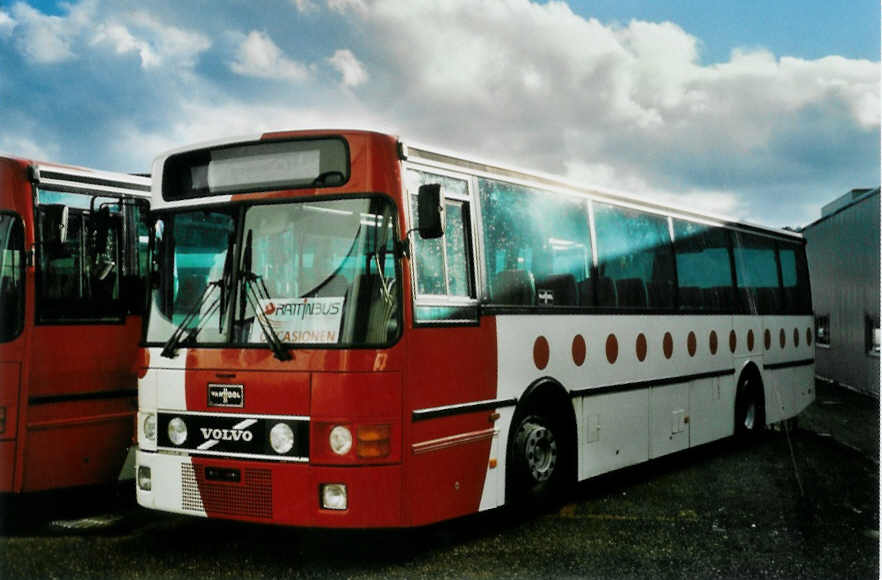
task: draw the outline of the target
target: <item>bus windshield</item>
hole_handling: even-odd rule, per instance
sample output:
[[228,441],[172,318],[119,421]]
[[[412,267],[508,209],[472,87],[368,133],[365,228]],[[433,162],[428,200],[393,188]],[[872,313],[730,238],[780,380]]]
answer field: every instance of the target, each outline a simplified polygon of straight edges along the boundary
[[153,292],[147,335],[147,342],[175,343],[170,347],[193,345],[271,345],[277,341],[286,345],[337,346],[385,345],[396,338],[399,332],[400,286],[395,257],[395,208],[389,200],[377,196],[302,202],[250,204],[221,210],[200,210],[158,215],[156,231],[158,282]]

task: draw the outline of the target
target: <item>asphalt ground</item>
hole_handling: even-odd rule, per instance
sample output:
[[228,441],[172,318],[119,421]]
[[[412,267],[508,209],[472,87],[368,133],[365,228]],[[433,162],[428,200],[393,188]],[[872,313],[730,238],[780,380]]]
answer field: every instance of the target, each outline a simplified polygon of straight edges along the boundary
[[581,483],[561,508],[542,514],[517,514],[499,510],[415,530],[346,532],[260,526],[148,512],[132,504],[130,487],[118,498],[92,493],[38,496],[32,504],[4,510],[5,535],[0,538],[0,578],[256,578],[279,577],[507,577],[666,578],[879,578],[879,532],[878,401],[819,385],[816,402],[800,417],[799,427],[791,432],[777,429],[748,444],[727,440]]

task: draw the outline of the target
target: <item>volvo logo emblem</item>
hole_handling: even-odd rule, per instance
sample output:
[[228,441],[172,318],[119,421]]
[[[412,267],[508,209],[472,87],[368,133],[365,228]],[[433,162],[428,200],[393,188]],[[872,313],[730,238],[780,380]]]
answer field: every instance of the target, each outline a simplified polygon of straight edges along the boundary
[[223,441],[232,441],[236,442],[240,441],[248,443],[253,440],[254,434],[248,429],[259,422],[255,419],[245,419],[228,428],[200,427],[200,432],[204,440],[204,442],[195,448],[202,451],[211,449],[219,444]]
[[250,431],[238,429],[230,429],[206,428],[204,427],[200,429],[204,439],[211,439],[219,441],[237,441],[241,440],[249,443],[253,438],[253,435]]
[[208,386],[208,407],[231,407],[240,408],[244,407],[244,385],[240,384],[214,384],[210,383]]

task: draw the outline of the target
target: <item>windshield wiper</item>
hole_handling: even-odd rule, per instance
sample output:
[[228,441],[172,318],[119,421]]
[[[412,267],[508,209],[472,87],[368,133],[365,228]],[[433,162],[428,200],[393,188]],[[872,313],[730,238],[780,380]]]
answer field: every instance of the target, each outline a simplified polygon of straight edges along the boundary
[[[193,341],[212,314],[221,306],[223,293],[224,279],[218,279],[208,283],[200,298],[189,311],[166,342],[160,354],[166,358],[174,358],[177,354],[178,346],[183,342]],[[221,295],[214,300],[202,316],[199,324],[192,328],[187,327],[202,310],[203,306],[207,303],[215,288],[221,289]],[[186,337],[182,338],[186,332]]]
[[272,326],[260,304],[260,300],[270,300],[271,298],[262,277],[252,272],[252,230],[248,230],[243,254],[242,271],[239,276],[244,287],[244,296],[254,312],[254,317],[274,355],[278,360],[283,361],[292,360],[292,356],[286,348]]
[[[230,291],[233,278],[233,258],[235,254],[235,241],[231,235],[228,244],[228,249],[225,257],[222,278],[209,282],[196,304],[187,314],[165,344],[160,356],[167,358],[174,358],[177,354],[177,348],[183,342],[189,342],[195,339],[213,314],[219,309],[218,333],[222,333],[224,320],[232,294]],[[220,292],[218,297],[213,301],[202,316],[198,325],[192,328],[187,328],[206,303],[213,292],[214,288],[218,288]]]

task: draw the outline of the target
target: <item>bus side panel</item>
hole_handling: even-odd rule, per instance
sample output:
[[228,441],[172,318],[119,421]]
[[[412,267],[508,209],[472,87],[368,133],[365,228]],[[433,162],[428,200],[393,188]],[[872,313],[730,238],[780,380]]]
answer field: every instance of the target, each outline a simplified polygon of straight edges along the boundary
[[133,426],[132,414],[128,412],[110,416],[39,425],[29,428],[24,464],[24,492],[85,485],[108,484],[115,482],[125,460],[128,446],[131,442]]
[[33,328],[25,446],[22,491],[33,491],[54,488],[114,482],[125,459],[128,447],[132,444],[137,388],[135,369],[140,323],[139,317],[129,317],[125,324],[107,325],[38,325]]
[[0,441],[15,439],[17,424],[19,391],[20,387],[20,364],[16,362],[0,362]]
[[123,390],[134,394],[137,387],[137,378],[134,367],[136,362],[141,328],[140,317],[129,316],[124,324],[56,325],[36,325],[33,331],[31,380],[29,398],[52,397],[57,398],[96,397],[100,394]]
[[19,392],[20,388],[20,363],[0,363],[0,413],[2,413],[0,432],[0,492],[12,492],[16,450],[16,436]]
[[[418,425],[414,431],[420,440],[412,449],[408,464],[405,497],[410,509],[410,525],[420,525],[478,512],[487,475],[494,429],[487,412],[478,412],[463,416],[445,417],[425,422],[434,424],[423,429]],[[437,437],[426,435],[430,429],[457,435]]]
[[405,436],[404,458],[406,479],[404,487],[405,520],[414,526],[476,512],[479,508],[486,478],[490,470],[491,446],[496,428],[492,409],[449,416],[413,421],[410,411],[496,399],[496,327],[494,318],[481,318],[480,326],[462,326],[455,329],[437,328],[415,328],[408,337],[408,365],[405,407],[405,424],[409,429]]
[[579,480],[584,479],[648,460],[649,456],[649,391],[644,389],[582,398],[582,418],[581,423],[584,427],[584,434],[581,438]]

